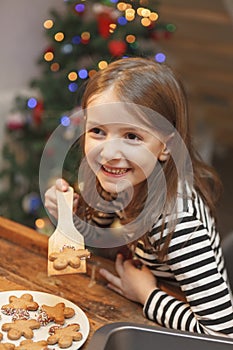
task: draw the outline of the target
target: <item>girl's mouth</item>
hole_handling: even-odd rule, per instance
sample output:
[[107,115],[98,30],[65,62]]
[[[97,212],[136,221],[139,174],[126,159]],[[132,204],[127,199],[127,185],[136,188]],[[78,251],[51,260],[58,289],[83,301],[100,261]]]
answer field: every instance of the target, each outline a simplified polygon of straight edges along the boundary
[[102,170],[106,173],[117,176],[120,176],[125,174],[131,169],[127,168],[119,168],[109,167],[105,165],[102,165]]

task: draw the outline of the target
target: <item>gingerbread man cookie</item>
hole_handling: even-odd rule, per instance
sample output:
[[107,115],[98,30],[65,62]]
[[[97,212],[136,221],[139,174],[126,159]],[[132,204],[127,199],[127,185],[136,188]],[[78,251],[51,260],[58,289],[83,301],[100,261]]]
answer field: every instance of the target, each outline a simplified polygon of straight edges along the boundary
[[29,319],[31,320],[16,320],[10,323],[4,323],[2,326],[2,331],[4,331],[8,332],[7,335],[10,340],[16,340],[20,339],[21,335],[28,339],[32,339],[34,335],[33,330],[36,329],[40,328],[40,323],[34,319]]
[[64,246],[61,250],[60,252],[54,252],[49,255],[49,261],[52,261],[54,269],[58,270],[62,270],[66,268],[68,265],[75,269],[79,268],[81,263],[81,259],[90,257],[90,252],[86,249],[77,249],[77,251],[74,247]]
[[39,305],[34,300],[33,302],[33,298],[31,294],[26,293],[22,295],[19,298],[15,296],[10,296],[9,299],[9,304],[3,305],[2,308],[3,313],[5,311],[3,310],[11,309],[15,310],[16,309],[22,309],[30,311],[34,311],[38,309]]
[[6,343],[0,343],[0,350],[14,350],[15,349],[15,345],[14,344]]
[[80,327],[79,324],[69,324],[68,326],[64,327],[52,327],[52,330],[49,332],[53,334],[48,337],[47,341],[49,345],[53,345],[57,343],[60,348],[67,348],[71,346],[74,340],[75,341],[79,341],[82,339],[82,335],[79,331]]
[[32,341],[34,340],[27,340],[29,339],[21,341],[19,346],[16,346],[15,350],[49,350],[49,348],[47,346],[47,341],[43,340],[35,342]]
[[74,309],[70,307],[66,307],[64,303],[62,301],[54,306],[42,305],[41,308],[42,312],[44,312],[47,314],[48,318],[50,321],[54,321],[55,323],[63,325],[65,321],[65,318],[69,318],[73,317],[75,313]]

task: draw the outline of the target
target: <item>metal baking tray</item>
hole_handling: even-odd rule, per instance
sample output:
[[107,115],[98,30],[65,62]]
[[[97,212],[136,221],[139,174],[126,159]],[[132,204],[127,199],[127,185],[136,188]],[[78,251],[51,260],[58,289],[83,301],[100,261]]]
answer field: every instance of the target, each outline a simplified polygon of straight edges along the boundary
[[220,337],[216,336],[211,336],[188,332],[179,331],[156,326],[147,326],[133,323],[119,322],[105,325],[98,329],[94,334],[88,346],[88,350],[157,350],[155,349],[164,350],[188,350],[233,350],[233,339],[224,336]]

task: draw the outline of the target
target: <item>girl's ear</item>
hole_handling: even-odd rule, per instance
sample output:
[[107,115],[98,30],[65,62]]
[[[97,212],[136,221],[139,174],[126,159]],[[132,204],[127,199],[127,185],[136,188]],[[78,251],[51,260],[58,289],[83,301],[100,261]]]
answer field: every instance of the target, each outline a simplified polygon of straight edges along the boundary
[[166,161],[169,157],[171,152],[170,149],[170,147],[168,147],[168,144],[170,144],[172,139],[173,139],[174,135],[174,133],[173,133],[167,138],[166,143],[163,144],[163,147],[159,155],[158,159],[162,162]]
[[170,151],[167,147],[166,144],[164,144],[162,149],[158,157],[159,161],[164,162],[168,159],[170,155]]

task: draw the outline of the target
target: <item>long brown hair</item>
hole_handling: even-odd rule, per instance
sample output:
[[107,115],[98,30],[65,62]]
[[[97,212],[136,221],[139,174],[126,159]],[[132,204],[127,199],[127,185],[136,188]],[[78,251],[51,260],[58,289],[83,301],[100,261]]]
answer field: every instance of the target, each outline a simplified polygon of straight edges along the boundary
[[[96,73],[89,81],[84,92],[82,100],[82,106],[85,111],[91,99],[100,94],[105,92],[108,88],[113,87],[115,95],[118,97],[119,101],[132,103],[136,105],[145,107],[156,112],[168,121],[170,125],[174,128],[185,146],[187,154],[182,153],[178,139],[176,150],[176,161],[181,162],[177,167],[182,167],[186,166],[187,158],[191,160],[191,168],[193,180],[193,185],[196,190],[202,197],[204,201],[208,206],[213,216],[215,216],[215,206],[220,190],[220,182],[214,170],[203,162],[196,151],[193,146],[190,130],[189,122],[187,98],[182,84],[179,79],[175,74],[167,65],[158,63],[151,59],[147,58],[125,58],[113,62],[105,69]],[[179,176],[175,162],[174,157],[170,157],[163,165],[163,170],[166,181],[167,192],[162,215],[164,217],[170,213],[176,202]],[[148,194],[145,189],[144,194],[139,201],[135,199],[130,207],[132,208],[132,217],[139,211],[145,201]],[[155,118],[149,118],[147,122],[156,129],[158,126]]]

